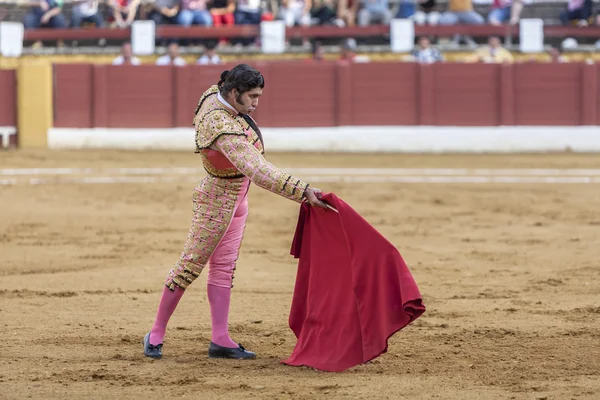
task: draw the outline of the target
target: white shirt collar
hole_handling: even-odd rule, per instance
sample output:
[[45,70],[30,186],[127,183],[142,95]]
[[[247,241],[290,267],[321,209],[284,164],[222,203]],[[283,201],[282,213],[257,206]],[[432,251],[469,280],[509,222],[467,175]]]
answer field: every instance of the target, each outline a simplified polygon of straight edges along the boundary
[[231,110],[237,115],[240,113],[232,106],[221,96],[220,92],[217,93],[218,100]]

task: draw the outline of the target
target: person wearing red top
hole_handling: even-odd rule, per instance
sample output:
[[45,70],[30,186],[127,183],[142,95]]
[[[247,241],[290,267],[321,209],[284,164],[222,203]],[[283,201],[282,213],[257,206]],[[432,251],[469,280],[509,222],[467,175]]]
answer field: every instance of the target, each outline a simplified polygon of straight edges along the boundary
[[[217,27],[225,25],[226,26],[233,26],[235,22],[234,14],[235,8],[235,0],[212,0],[210,7],[210,12],[212,16],[213,20],[213,25]],[[226,44],[226,38],[221,38],[219,44]]]
[[125,28],[131,26],[136,17],[141,0],[109,0],[108,4],[112,8],[114,20],[118,28]]
[[488,16],[488,22],[493,25],[500,25],[508,21],[513,25],[519,21],[520,17],[523,7],[523,0],[493,0],[491,10]]

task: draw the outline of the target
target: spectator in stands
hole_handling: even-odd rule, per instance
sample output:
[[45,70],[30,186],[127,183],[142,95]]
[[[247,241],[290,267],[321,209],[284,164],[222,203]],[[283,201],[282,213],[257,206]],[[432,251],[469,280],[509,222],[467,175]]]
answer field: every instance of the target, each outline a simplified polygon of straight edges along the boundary
[[32,7],[24,16],[23,23],[25,29],[33,29],[42,27],[59,28],[67,28],[67,21],[62,13],[63,0],[40,0],[37,5]]
[[97,27],[104,27],[104,21],[102,15],[99,11],[99,0],[83,0],[79,5],[73,6],[72,10],[71,21],[71,28],[77,28],[81,27],[84,22],[89,23],[93,23]]
[[389,25],[392,18],[392,13],[390,10],[388,0],[363,0],[362,8],[359,10],[357,18],[359,26],[366,26],[375,23]]
[[569,24],[575,22],[579,26],[586,26],[592,22],[592,0],[568,0],[567,9],[560,14],[560,19],[563,24]]
[[[259,25],[261,22],[261,17],[263,13],[261,5],[261,0],[238,0],[236,9],[234,16],[235,24],[242,25]],[[258,40],[258,38],[244,38],[239,40],[241,44],[246,46]]]
[[345,26],[351,27],[355,26],[356,22],[358,8],[360,0],[338,0],[337,3],[338,7],[337,12],[338,19],[342,21]]
[[367,56],[361,55],[356,54],[357,47],[356,40],[352,38],[348,38],[343,41],[342,45],[342,49],[340,58],[338,61],[343,64],[350,63],[364,62],[368,62],[371,60]]
[[133,56],[132,51],[131,42],[125,42],[122,46],[121,51],[121,55],[114,59],[112,63],[114,65],[140,65],[141,61],[137,57]]
[[310,57],[309,61],[320,62],[325,61],[324,54],[324,50],[320,42],[316,41],[312,44],[311,59]]
[[180,5],[180,0],[155,0],[151,5],[151,10],[149,11],[148,18],[154,21],[156,25],[171,24],[177,24],[177,17],[179,13]]
[[193,25],[212,26],[213,22],[212,16],[207,8],[207,0],[181,0],[181,9],[178,15],[177,20],[178,24],[187,27]]
[[220,58],[216,52],[216,46],[213,42],[206,45],[205,50],[202,56],[197,60],[197,64],[202,65],[212,65],[223,64]]
[[436,9],[436,0],[401,0],[396,16],[396,18],[403,19],[411,19],[418,25],[425,25],[426,23],[430,25],[437,25],[439,22],[441,14]]
[[174,42],[168,45],[167,54],[160,57],[156,60],[156,65],[168,65],[185,66],[186,64],[185,60],[179,55],[179,47],[177,43]]
[[310,26],[311,18],[310,12],[312,7],[312,0],[281,0],[281,5],[279,9],[279,19],[283,20],[286,26],[291,27],[299,25],[302,26]]
[[431,47],[431,41],[429,37],[423,36],[419,38],[418,47],[413,50],[411,54],[416,62],[424,64],[427,64],[439,62],[443,62],[444,60],[439,50]]
[[127,28],[132,24],[136,17],[141,0],[109,0],[109,6],[112,10],[112,13],[116,26],[120,28]]
[[493,36],[488,39],[488,45],[482,47],[476,51],[469,61],[475,62],[492,63],[513,63],[514,59],[511,53],[507,50],[501,46],[500,38]]
[[[484,18],[474,10],[472,0],[449,0],[448,10],[441,15],[439,23],[442,25],[469,24],[484,24],[485,22]],[[474,48],[478,45],[476,43],[471,37],[465,36],[464,38],[467,44]],[[461,35],[455,35],[453,41],[453,45],[458,45],[461,39]]]
[[241,25],[259,25],[261,21],[262,9],[260,0],[238,0],[236,10],[234,14],[235,23]]
[[568,62],[566,58],[561,54],[560,50],[556,47],[551,47],[549,51],[550,59],[551,63],[563,63]]
[[339,7],[334,0],[316,0],[311,11],[311,15],[312,19],[311,24],[314,25],[335,25],[341,27],[345,26],[345,24],[341,18],[338,18]]
[[[210,4],[210,9],[209,9],[213,19],[213,26],[233,26],[235,22],[234,12],[236,7],[235,0],[212,0]],[[221,45],[226,44],[227,40],[225,38],[221,38],[219,44]]]
[[498,26],[501,25],[507,21],[512,25],[517,24],[523,9],[523,0],[494,0],[488,18],[488,22],[492,25]]

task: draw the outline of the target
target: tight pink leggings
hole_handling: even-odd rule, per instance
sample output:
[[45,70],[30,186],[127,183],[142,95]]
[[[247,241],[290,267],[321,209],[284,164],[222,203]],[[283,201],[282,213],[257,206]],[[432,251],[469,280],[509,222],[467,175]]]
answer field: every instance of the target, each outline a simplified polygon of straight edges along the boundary
[[[237,347],[236,343],[231,340],[228,330],[228,317],[233,276],[242,240],[248,214],[248,201],[247,196],[249,181],[243,185],[235,205],[233,217],[225,234],[209,259],[209,270],[207,280],[207,292],[210,304],[212,324],[212,341],[220,346],[229,347]],[[168,322],[185,291],[177,286],[173,292],[165,286],[160,302],[155,322],[150,335],[150,344],[157,345],[162,343],[164,339]]]

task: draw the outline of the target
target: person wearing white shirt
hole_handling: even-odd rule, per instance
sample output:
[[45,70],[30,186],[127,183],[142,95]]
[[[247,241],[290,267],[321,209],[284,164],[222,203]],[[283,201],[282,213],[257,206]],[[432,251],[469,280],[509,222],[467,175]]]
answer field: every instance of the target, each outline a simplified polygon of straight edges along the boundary
[[311,25],[311,20],[310,11],[312,7],[312,0],[282,0],[279,10],[279,18],[285,21],[286,27],[292,27],[296,25],[307,26]]
[[[81,3],[72,8],[71,23],[72,28],[80,28],[83,22],[94,23],[95,26],[99,28],[104,26],[104,21],[101,14],[98,9],[99,5],[99,0],[79,0],[77,3]],[[73,1],[74,5],[76,2]]]
[[216,53],[215,48],[212,46],[207,46],[207,47],[203,55],[197,60],[197,64],[202,65],[211,65],[221,64],[222,62],[220,58]]
[[155,65],[171,65],[182,66],[186,65],[185,60],[179,56],[179,46],[175,43],[171,43],[168,47],[167,54],[164,55],[158,58]]
[[[238,25],[259,25],[261,22],[262,13],[261,0],[238,0],[236,10],[234,14],[235,24]],[[248,46],[253,42],[257,41],[258,38],[243,38],[238,41],[243,45]]]
[[126,41],[123,45],[121,49],[121,55],[114,59],[112,63],[114,65],[140,65],[141,61],[136,57],[132,56],[132,48],[130,43]]

